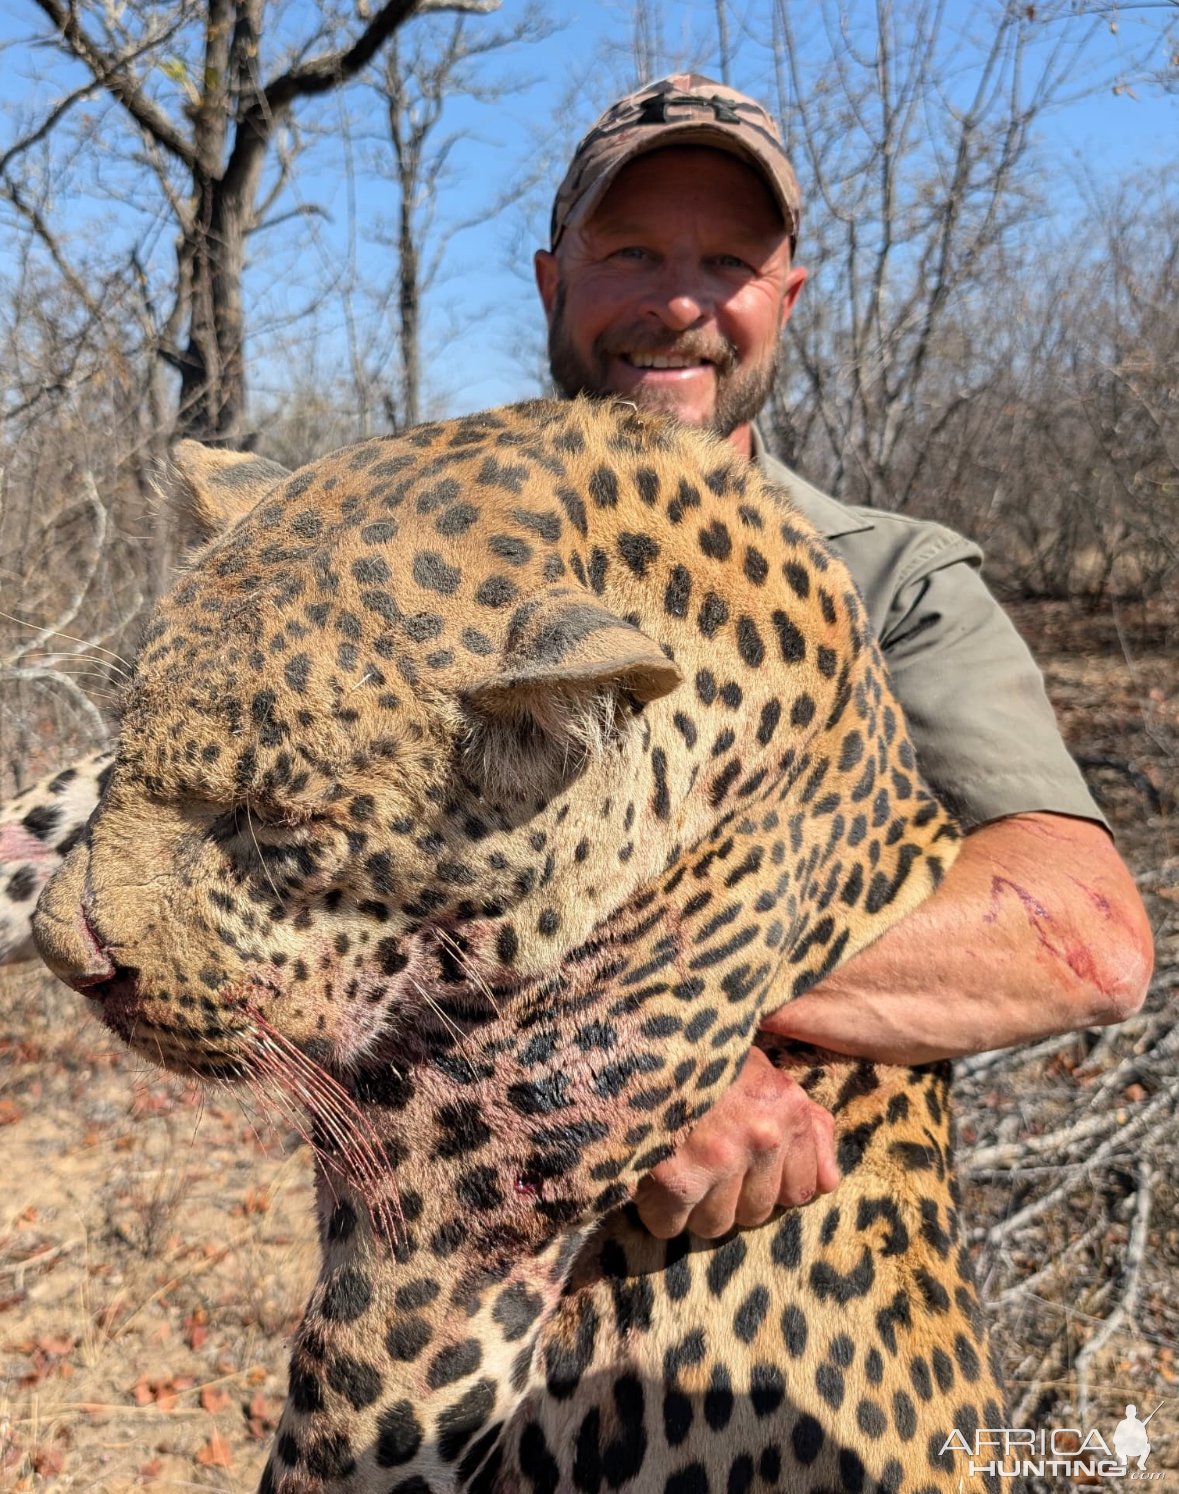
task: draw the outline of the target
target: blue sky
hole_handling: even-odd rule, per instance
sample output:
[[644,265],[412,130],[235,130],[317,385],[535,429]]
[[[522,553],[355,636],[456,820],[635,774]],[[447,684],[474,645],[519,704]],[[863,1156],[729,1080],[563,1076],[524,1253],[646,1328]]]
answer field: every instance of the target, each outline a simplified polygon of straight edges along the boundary
[[[550,197],[573,142],[615,95],[634,84],[635,5],[620,0],[561,7],[565,17],[547,39],[490,57],[483,76],[500,81],[525,77],[525,85],[488,105],[459,97],[449,106],[442,127],[458,136],[440,183],[432,244],[441,254],[439,275],[426,303],[427,392],[432,413],[447,413],[528,395],[537,389],[540,318],[531,286],[530,254],[545,234]],[[254,242],[248,285],[252,301],[251,374],[258,405],[279,397],[288,381],[308,383],[344,378],[349,362],[349,331],[378,360],[383,332],[370,292],[386,280],[391,253],[377,241],[392,225],[395,191],[370,170],[382,151],[383,118],[375,96],[356,89],[299,117],[305,136],[319,131],[318,142],[301,159],[295,192],[282,205],[303,212],[298,224],[272,229]],[[1041,184],[1046,214],[1072,218],[1087,188],[1179,156],[1179,97],[1144,88],[1116,93],[1108,85],[1046,118],[1041,137]],[[121,252],[131,237],[153,253],[166,274],[171,234],[166,224],[154,233],[112,200],[110,174],[88,170],[79,159],[63,178],[54,211],[79,244]],[[0,0],[0,57],[8,116],[0,149],[16,127],[16,112],[28,119],[78,77],[62,66],[47,72],[48,56],[11,43],[42,28],[32,0]],[[715,2],[666,4],[646,0],[658,40],[658,73],[693,64],[717,75]],[[772,0],[731,0],[727,7],[734,83],[773,102]],[[1089,64],[1111,80],[1160,16],[1152,9],[1122,11],[1093,37]],[[946,22],[958,89],[972,86],[970,38],[986,6],[947,0]],[[817,6],[795,0],[802,50],[812,67],[829,61],[830,42],[814,22]],[[471,29],[513,25],[525,15],[525,0],[505,0],[498,16],[471,19]],[[311,0],[289,0],[283,13],[286,30],[299,34],[311,10]],[[340,165],[338,143],[348,124],[356,172],[351,189]],[[531,173],[537,179],[519,201],[496,213],[497,200]],[[317,299],[316,340],[299,334],[298,314]],[[348,300],[344,294],[353,260],[370,293]],[[806,259],[805,222],[801,258],[812,269],[808,297],[822,292],[822,266]],[[0,272],[13,261],[0,239]],[[96,114],[99,133],[114,126]]]

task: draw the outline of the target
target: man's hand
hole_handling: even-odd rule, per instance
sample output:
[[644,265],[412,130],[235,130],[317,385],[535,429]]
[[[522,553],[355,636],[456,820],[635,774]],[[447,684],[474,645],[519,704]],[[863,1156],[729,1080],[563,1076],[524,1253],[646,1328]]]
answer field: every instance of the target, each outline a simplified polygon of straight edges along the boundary
[[707,1239],[721,1236],[735,1225],[755,1226],[764,1222],[778,1205],[801,1205],[817,1194],[833,1192],[840,1180],[835,1158],[833,1118],[792,1079],[775,1068],[761,1049],[753,1048],[735,1082],[675,1152],[641,1183],[634,1199],[643,1222],[655,1236],[669,1240],[686,1228]]

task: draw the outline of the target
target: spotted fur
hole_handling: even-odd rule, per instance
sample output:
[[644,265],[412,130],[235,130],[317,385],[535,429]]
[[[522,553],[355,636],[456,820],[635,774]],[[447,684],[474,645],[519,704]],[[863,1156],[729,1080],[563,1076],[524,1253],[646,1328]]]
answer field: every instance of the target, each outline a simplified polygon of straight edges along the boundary
[[103,749],[68,767],[34,781],[0,807],[0,965],[36,958],[30,922],[40,891],[77,840],[100,795],[113,761],[113,751]]
[[[842,1184],[831,1197],[719,1240],[652,1238],[628,1199],[735,1077],[765,1013],[809,988],[930,893],[955,852],[956,830],[923,786],[853,585],[801,517],[726,445],[615,404],[522,405],[360,444],[281,479],[239,484],[251,509],[198,556],[154,615],[127,695],[117,760],[98,812],[40,902],[35,933],[42,953],[134,1047],[183,1071],[282,1086],[309,1105],[315,1128],[323,1268],[292,1351],[289,1397],[262,1487],[282,1491],[742,1494],[747,1490],[948,1491],[986,1486],[942,1447],[951,1431],[1003,1425],[1002,1400],[965,1248],[953,1162],[948,1066],[891,1068],[778,1045],[769,1049],[834,1114]],[[194,492],[210,485],[222,458],[190,451],[181,459]]]

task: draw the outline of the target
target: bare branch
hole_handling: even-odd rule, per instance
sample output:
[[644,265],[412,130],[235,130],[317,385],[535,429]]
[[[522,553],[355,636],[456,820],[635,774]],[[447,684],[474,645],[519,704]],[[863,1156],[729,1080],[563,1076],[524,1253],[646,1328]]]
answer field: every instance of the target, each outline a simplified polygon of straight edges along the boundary
[[162,147],[190,168],[196,164],[192,145],[174,127],[171,121],[143,92],[132,72],[129,59],[111,54],[86,34],[72,5],[61,4],[61,0],[33,0],[54,25],[70,52],[89,69],[94,79],[120,103],[143,130]]
[[65,258],[58,238],[52,231],[40,210],[33,204],[28,202],[20,188],[7,178],[0,182],[0,191],[27,222],[49,253],[52,260],[68,287],[91,317],[97,320],[102,316],[101,307],[94,299],[78,274]]
[[22,666],[6,670],[5,677],[10,681],[51,685],[68,696],[72,705],[87,718],[97,738],[101,740],[106,738],[108,731],[107,722],[89,697],[71,678],[54,668],[38,666]]
[[319,204],[301,203],[282,213],[252,225],[246,230],[247,236],[252,237],[298,218],[317,217],[326,221],[331,221],[329,214]]
[[1078,1389],[1078,1404],[1083,1424],[1090,1424],[1091,1378],[1098,1365],[1099,1357],[1117,1334],[1132,1322],[1141,1288],[1142,1270],[1146,1252],[1154,1193],[1155,1174],[1148,1164],[1141,1169],[1124,1268],[1122,1287],[1116,1306],[1099,1329],[1088,1341],[1077,1355],[1074,1366]]
[[[109,519],[107,510],[99,496],[92,474],[88,472],[83,477],[86,505],[92,517],[92,535],[91,552],[72,594],[65,601],[51,622],[43,625],[32,625],[43,635],[61,634],[72,624],[80,611],[95,575],[104,549]],[[16,651],[1,663],[13,666],[35,646],[34,639],[18,645]]]
[[252,130],[268,130],[273,120],[297,99],[310,97],[329,91],[361,72],[400,26],[411,17],[429,12],[458,12],[464,14],[489,14],[499,9],[500,0],[387,0],[349,47],[314,58],[289,70],[266,85],[254,109],[247,118]]

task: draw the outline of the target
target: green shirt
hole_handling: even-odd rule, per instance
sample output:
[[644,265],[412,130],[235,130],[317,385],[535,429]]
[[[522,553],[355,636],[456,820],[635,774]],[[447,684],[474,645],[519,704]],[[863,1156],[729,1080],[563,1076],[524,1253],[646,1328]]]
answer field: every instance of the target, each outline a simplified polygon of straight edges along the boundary
[[1059,733],[1040,672],[1028,649],[981,578],[982,550],[976,545],[941,525],[875,509],[846,506],[815,489],[767,453],[755,427],[753,452],[763,475],[782,488],[846,564],[861,593],[908,723],[923,777],[966,828],[1018,813],[1048,811],[1105,823]]

